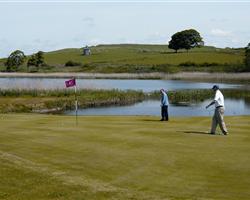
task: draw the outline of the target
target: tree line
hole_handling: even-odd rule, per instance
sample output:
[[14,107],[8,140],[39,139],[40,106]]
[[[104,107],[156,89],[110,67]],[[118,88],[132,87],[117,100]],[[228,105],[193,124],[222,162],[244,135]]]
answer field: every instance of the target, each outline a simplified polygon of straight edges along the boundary
[[[6,71],[10,72],[17,71],[20,66],[24,63],[27,57],[26,56],[21,50],[17,50],[13,52],[12,52],[5,63],[6,69]],[[34,54],[28,59],[27,64],[28,69],[32,66],[37,68],[37,69],[41,66],[45,65],[44,57],[44,53],[42,51],[38,51],[38,52]]]

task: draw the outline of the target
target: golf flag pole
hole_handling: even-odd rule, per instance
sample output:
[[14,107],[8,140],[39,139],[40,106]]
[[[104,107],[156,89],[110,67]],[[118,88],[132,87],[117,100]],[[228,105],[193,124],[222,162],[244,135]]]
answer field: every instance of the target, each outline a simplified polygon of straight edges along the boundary
[[77,94],[77,90],[76,83],[74,87],[75,87],[75,111],[76,121],[76,125],[78,125],[78,117],[77,119],[78,113],[78,105]]
[[75,91],[75,110],[76,122],[76,126],[78,123],[77,115],[78,107],[77,92],[76,80],[77,79],[73,78],[72,79],[65,81],[65,84],[67,88],[69,87],[73,87],[74,85]]

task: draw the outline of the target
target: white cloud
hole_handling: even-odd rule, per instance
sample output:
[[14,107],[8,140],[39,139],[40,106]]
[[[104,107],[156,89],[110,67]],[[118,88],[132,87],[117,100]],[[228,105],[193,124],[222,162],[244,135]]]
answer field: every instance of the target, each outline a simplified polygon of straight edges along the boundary
[[227,31],[220,29],[213,29],[212,28],[211,33],[213,36],[224,37],[232,36],[232,32],[231,31]]

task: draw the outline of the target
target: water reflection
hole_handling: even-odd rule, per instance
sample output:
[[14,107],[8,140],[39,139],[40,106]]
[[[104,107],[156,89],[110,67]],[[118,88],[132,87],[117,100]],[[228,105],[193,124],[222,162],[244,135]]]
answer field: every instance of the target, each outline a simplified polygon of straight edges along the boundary
[[[104,107],[94,108],[80,109],[78,113],[80,115],[145,115],[160,116],[160,106],[159,101],[153,100],[147,100],[133,105],[125,106],[116,106]],[[205,109],[205,106],[212,100],[207,100],[203,102],[195,104],[180,106],[182,105],[175,105],[171,104],[169,107],[169,115],[172,116],[212,116],[214,112],[213,105],[209,109]],[[250,107],[246,104],[244,100],[226,99],[225,102],[225,116],[234,115],[250,115]],[[73,111],[68,111],[64,114],[70,115],[74,115],[76,113]]]

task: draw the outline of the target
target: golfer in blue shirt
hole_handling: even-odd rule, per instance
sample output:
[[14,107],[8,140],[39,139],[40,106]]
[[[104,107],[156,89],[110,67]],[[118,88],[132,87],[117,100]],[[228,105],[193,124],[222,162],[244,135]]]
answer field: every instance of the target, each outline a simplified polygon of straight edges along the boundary
[[168,96],[165,90],[163,89],[160,90],[161,94],[161,115],[162,117],[160,121],[164,121],[164,120],[168,121],[169,120],[168,113],[168,104],[169,106]]

